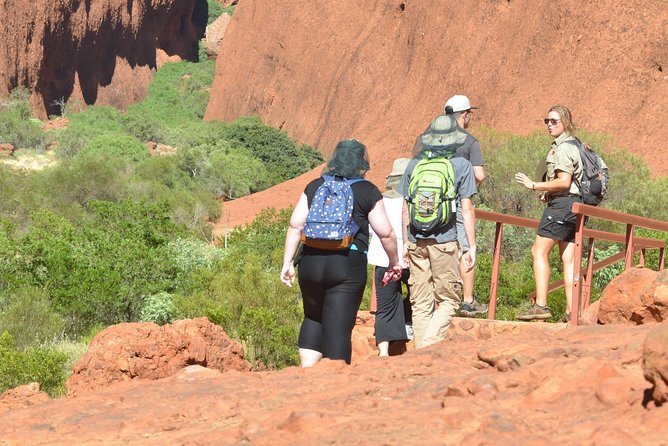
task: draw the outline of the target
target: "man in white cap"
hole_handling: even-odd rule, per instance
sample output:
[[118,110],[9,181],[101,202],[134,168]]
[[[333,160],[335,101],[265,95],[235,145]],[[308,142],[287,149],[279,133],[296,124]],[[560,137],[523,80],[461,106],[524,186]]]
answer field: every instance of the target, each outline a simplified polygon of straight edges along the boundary
[[[460,307],[460,313],[464,316],[472,316],[486,313],[488,309],[487,305],[479,302],[474,294],[475,269],[467,269],[464,265],[464,258],[463,256],[460,270],[463,283],[463,301]],[[471,162],[477,186],[485,179],[484,162],[479,141],[467,132],[467,138],[462,146],[457,149],[457,156],[463,157]],[[448,99],[444,107],[445,115],[453,115],[462,129],[468,129],[473,117],[473,110],[478,108],[471,105],[467,96],[461,95],[455,95]],[[463,254],[468,251],[468,244],[465,236],[461,212],[457,213],[457,223],[458,237]]]

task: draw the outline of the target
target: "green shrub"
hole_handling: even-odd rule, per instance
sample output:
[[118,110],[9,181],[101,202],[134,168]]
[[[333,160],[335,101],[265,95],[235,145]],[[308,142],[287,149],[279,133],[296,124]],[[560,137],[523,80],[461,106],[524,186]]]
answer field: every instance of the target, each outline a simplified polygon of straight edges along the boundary
[[[157,71],[152,82],[148,88],[148,96],[142,101],[128,107],[128,114],[139,119],[143,116],[149,116],[165,130],[169,127],[181,128],[189,122],[202,120],[210,94],[210,88],[213,83],[215,65],[213,61],[205,60],[199,63],[182,62],[166,64]],[[169,141],[162,141],[169,144]]]
[[212,0],[207,0],[208,14],[207,25],[209,25],[215,21],[219,16],[223,14],[224,9],[222,5],[218,1]]
[[49,300],[48,294],[43,290],[31,287],[25,287],[13,292],[6,300],[6,305],[0,306],[0,332],[7,331],[12,334],[16,347],[22,350],[30,346],[37,346],[62,337],[66,326],[65,322],[61,316],[55,312]]
[[249,226],[235,230],[228,239],[228,247],[224,252],[224,257],[216,270],[198,272],[194,288],[188,296],[180,296],[175,299],[176,318],[187,318],[204,316],[223,327],[230,336],[243,341],[247,357],[258,367],[280,367],[297,364],[297,336],[303,315],[298,287],[287,288],[277,279],[282,262],[282,253],[285,231],[290,211],[265,210]]
[[132,136],[121,133],[106,133],[92,139],[89,143],[84,146],[78,154],[78,156],[95,156],[102,155],[106,157],[115,157],[136,162],[149,158],[148,150],[141,141]]
[[116,134],[125,134],[122,116],[120,112],[112,107],[106,106],[94,106],[69,116],[69,123],[67,127],[60,135],[57,151],[60,156],[67,158],[75,155],[97,137],[111,133]]
[[32,112],[32,108],[29,101],[30,93],[26,88],[20,87],[13,90],[8,98],[2,101],[3,105],[0,109],[0,142],[5,143],[10,143],[16,148],[21,148],[44,149],[48,141],[45,133],[41,128],[40,124],[31,119]]
[[286,132],[266,126],[258,117],[244,117],[232,122],[226,130],[226,138],[236,143],[247,150],[253,156],[261,160],[265,165],[269,173],[269,181],[274,184],[293,178],[315,167],[323,161],[322,155],[312,147],[305,145],[297,145],[294,141],[290,140]]
[[67,376],[64,368],[67,358],[63,353],[41,348],[22,350],[16,350],[11,335],[5,331],[0,336],[0,394],[8,389],[35,382],[40,383],[40,389],[53,397],[64,395],[64,386]]
[[149,296],[145,300],[141,311],[140,320],[143,322],[152,322],[161,325],[167,324],[173,322],[174,318],[174,314],[173,295],[166,292],[160,292]]

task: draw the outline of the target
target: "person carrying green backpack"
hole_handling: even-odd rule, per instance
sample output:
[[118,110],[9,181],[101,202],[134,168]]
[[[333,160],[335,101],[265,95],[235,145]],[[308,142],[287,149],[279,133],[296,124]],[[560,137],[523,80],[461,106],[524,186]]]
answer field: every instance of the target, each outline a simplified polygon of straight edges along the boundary
[[466,133],[460,129],[454,116],[442,115],[435,118],[431,123],[429,132],[423,135],[423,148],[409,164],[397,190],[405,197],[402,228],[405,232],[404,259],[410,266],[411,276],[409,280],[413,318],[414,341],[417,349],[445,339],[451,321],[459,307],[461,299],[462,283],[459,270],[460,251],[456,227],[457,197],[460,201],[465,232],[469,247],[464,259],[467,269],[473,268],[476,260],[475,219],[471,198],[478,192],[470,161],[451,155],[466,141]]

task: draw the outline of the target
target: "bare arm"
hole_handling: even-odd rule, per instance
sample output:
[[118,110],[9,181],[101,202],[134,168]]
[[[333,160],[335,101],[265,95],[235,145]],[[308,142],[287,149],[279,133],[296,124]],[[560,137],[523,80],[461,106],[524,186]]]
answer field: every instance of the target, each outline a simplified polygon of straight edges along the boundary
[[483,166],[473,166],[473,171],[476,182],[476,186],[480,185],[485,179],[486,177],[485,173],[484,168]]
[[461,198],[461,208],[464,227],[465,232],[469,246],[469,248],[464,258],[467,271],[469,271],[475,266],[476,260],[476,251],[477,249],[475,231],[475,216],[471,198]]
[[388,256],[390,268],[399,265],[399,260],[397,250],[396,236],[385,211],[384,205],[382,200],[378,200],[368,215],[369,224],[375,233],[379,238],[380,242]]
[[301,238],[301,234],[308,214],[308,203],[306,195],[302,193],[292,213],[286,235],[284,251],[283,265],[280,276],[281,281],[289,287],[293,286],[295,277],[294,260]]
[[516,173],[515,176],[516,182],[523,185],[529,189],[550,193],[554,193],[568,191],[571,185],[572,175],[566,172],[558,170],[556,172],[556,176],[553,180],[541,182],[533,182],[528,176],[523,173]]
[[408,211],[407,204],[405,200],[403,200],[402,211],[402,232],[403,248],[402,259],[405,265],[409,265],[408,248],[408,232],[409,216]]

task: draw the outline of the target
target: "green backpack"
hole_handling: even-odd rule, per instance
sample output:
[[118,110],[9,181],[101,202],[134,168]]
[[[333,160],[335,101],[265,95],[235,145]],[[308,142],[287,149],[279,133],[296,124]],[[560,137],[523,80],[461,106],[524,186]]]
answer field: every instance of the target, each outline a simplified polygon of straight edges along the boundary
[[406,198],[411,227],[415,234],[428,235],[440,232],[452,219],[456,211],[456,198],[454,169],[450,160],[446,156],[422,158],[415,166],[411,173],[408,184],[408,194]]

